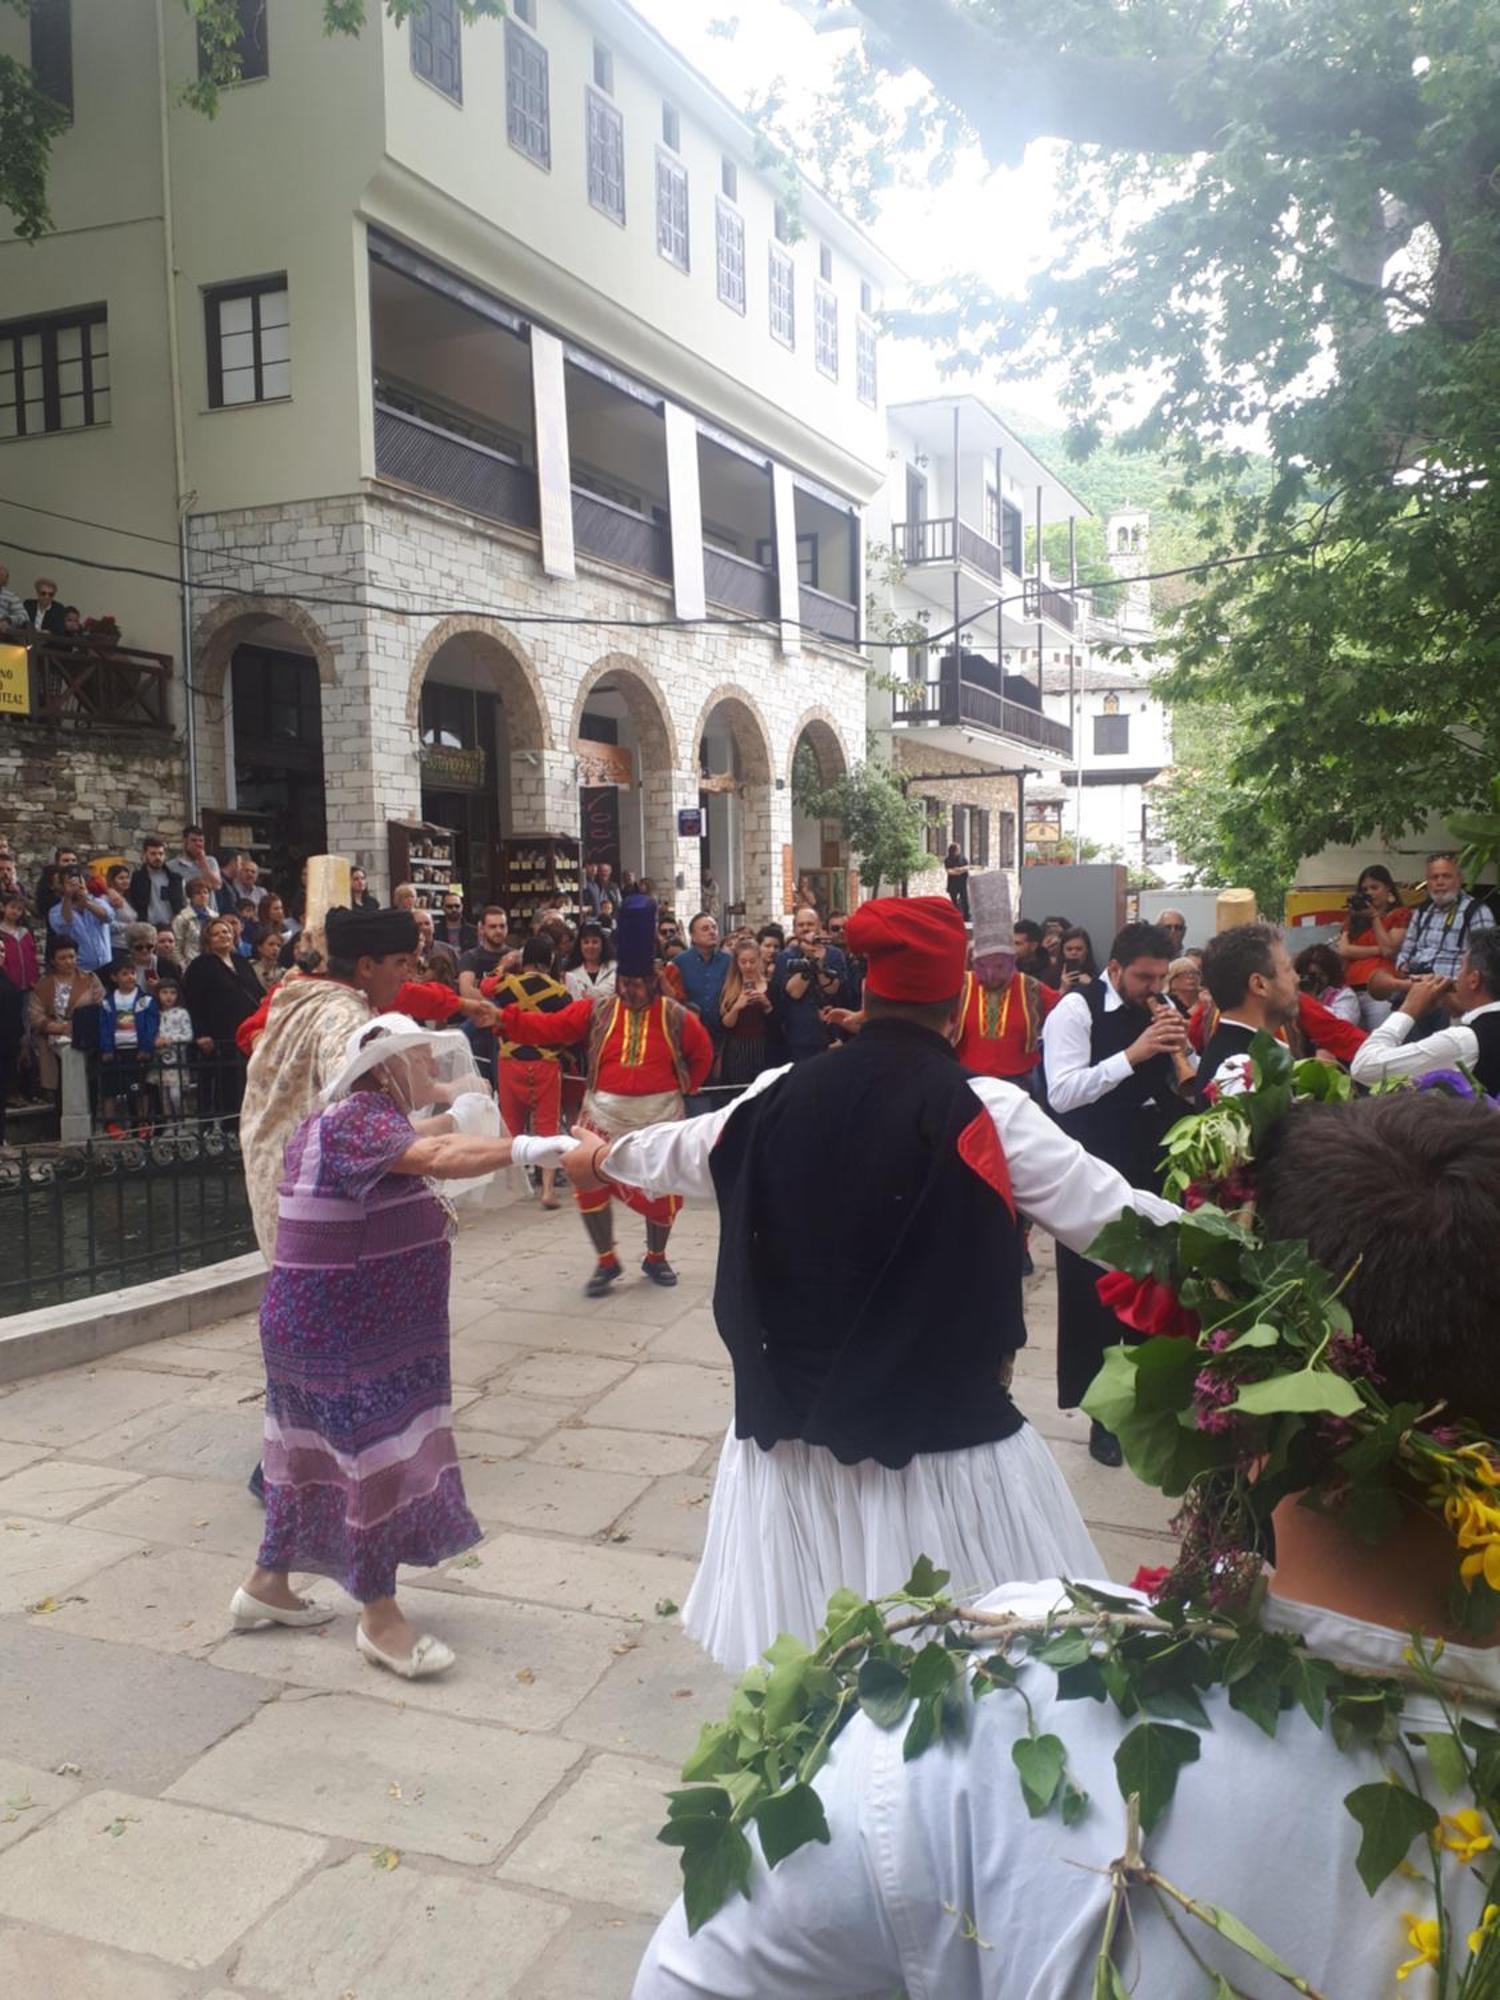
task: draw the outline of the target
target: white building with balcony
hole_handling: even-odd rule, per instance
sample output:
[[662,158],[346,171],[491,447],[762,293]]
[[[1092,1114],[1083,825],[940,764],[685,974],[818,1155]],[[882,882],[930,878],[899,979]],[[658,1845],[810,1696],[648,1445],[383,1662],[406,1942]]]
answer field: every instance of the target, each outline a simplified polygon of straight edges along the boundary
[[[241,0],[243,77],[209,121],[181,102],[199,60],[191,17],[160,0],[37,0],[30,19],[0,15],[0,50],[33,63],[73,116],[52,154],[52,235],[0,244],[0,556],[27,587],[35,565],[58,577],[63,601],[115,611],[128,641],[163,657],[171,697],[155,719],[83,709],[0,716],[0,774],[53,739],[56,784],[67,794],[68,743],[91,725],[181,742],[182,795],[76,802],[75,840],[122,846],[153,818],[250,825],[278,877],[325,848],[357,857],[383,891],[397,862],[392,824],[428,822],[450,831],[469,901],[497,896],[517,840],[584,835],[585,853],[645,875],[687,912],[711,872],[725,905],[758,920],[784,911],[795,874],[821,869],[830,902],[847,894],[847,854],[792,811],[791,761],[809,743],[826,778],[863,756],[867,712],[862,640],[864,517],[888,466],[874,317],[894,273],[879,251],[808,182],[791,191],[755,166],[755,137],[736,112],[622,0],[512,0],[506,20],[464,26],[454,0],[430,0],[400,29],[376,6],[358,38],[327,38],[312,0]],[[122,787],[161,788],[162,759],[121,753]]]
[[1081,614],[1067,577],[1054,579],[1039,551],[1046,528],[1088,515],[1088,509],[977,395],[958,393],[890,406],[886,487],[872,509],[872,648],[876,667],[870,719],[911,794],[927,804],[929,850],[938,858],[955,839],[973,865],[1013,870],[1017,888],[1030,786],[1059,781],[1073,754],[1068,722],[1048,712],[1035,660],[1074,645]]

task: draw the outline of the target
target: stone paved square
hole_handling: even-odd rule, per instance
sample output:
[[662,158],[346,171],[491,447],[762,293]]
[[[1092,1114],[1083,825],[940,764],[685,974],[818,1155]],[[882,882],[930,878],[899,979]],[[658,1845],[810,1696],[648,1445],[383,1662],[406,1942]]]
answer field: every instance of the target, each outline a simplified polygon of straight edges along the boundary
[[[325,1578],[302,1581],[339,1613],[321,1632],[231,1632],[228,1600],[255,1556],[264,1517],[243,1484],[257,1451],[261,1384],[254,1319],[238,1317],[0,1392],[0,1995],[25,2000],[543,2000],[626,2000],[642,1947],[677,1882],[675,1855],[655,1842],[665,1790],[731,1684],[682,1632],[680,1615],[703,1543],[713,1468],[730,1411],[730,1374],[711,1319],[713,1216],[689,1208],[673,1237],[680,1286],[662,1293],[629,1275],[616,1299],[585,1301],[588,1249],[576,1220],[520,1205],[466,1219],[454,1261],[456,1436],[484,1544],[438,1570],[401,1573],[412,1616],[454,1643],[460,1664],[443,1680],[409,1685],[367,1667],[352,1647],[356,1606]],[[1026,1292],[1031,1341],[1017,1368],[1018,1397],[1056,1449],[1113,1576],[1162,1559],[1168,1506],[1087,1458],[1085,1423],[1053,1408],[1052,1276],[1048,1256]],[[233,1881],[223,1897],[202,1893],[206,1870]],[[6,1797],[33,1801],[8,1820]]]

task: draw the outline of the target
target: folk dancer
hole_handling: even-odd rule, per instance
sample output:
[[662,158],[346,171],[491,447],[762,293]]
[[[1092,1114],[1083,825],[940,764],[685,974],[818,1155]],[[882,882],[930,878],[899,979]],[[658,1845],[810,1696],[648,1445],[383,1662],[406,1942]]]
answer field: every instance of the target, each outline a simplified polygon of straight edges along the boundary
[[809,1643],[840,1586],[874,1596],[900,1589],[920,1553],[965,1579],[1099,1573],[1099,1559],[1052,1454],[1009,1397],[1010,1362],[1022,1342],[1020,1208],[1080,1252],[1131,1204],[1160,1219],[1177,1213],[1089,1156],[1012,1083],[966,1074],[953,1051],[968,941],[964,921],[945,896],[869,901],[849,918],[849,947],[867,959],[864,1029],[833,1057],[767,1071],[724,1111],[583,1146],[567,1162],[575,1184],[596,1172],[612,1187],[715,1195],[721,1219],[714,1315],[734,1366],[735,1416],[720,1459],[703,1562],[685,1607],[684,1626],[722,1665],[742,1671],[784,1630]]
[[[587,1087],[581,1116],[574,1129],[612,1140],[638,1128],[684,1119],[686,1096],[700,1089],[712,1068],[715,1047],[695,1014],[660,992],[656,980],[656,902],[651,898],[632,894],[621,904],[616,929],[616,976],[613,996],[581,999],[548,1015],[509,1005],[501,1009],[500,1032],[504,1039],[541,1048],[587,1044]],[[671,1230],[682,1201],[669,1186],[648,1196],[623,1186],[575,1189],[576,1202],[598,1259],[585,1288],[586,1297],[601,1297],[622,1275],[615,1244],[612,1202],[616,1195],[645,1220],[647,1249],[640,1269],[658,1286],[675,1286],[678,1277],[665,1256]]]
[[[1185,1023],[1163,996],[1173,952],[1168,936],[1152,923],[1128,923],[1114,939],[1104,977],[1064,995],[1050,1015],[1042,1036],[1046,1083],[1051,1110],[1065,1133],[1139,1189],[1155,1184],[1160,1143],[1168,1128],[1187,1108],[1174,1091],[1174,1056],[1190,1067]],[[1058,1407],[1076,1409],[1100,1368],[1105,1349],[1118,1343],[1123,1333],[1117,1316],[1096,1297],[1094,1266],[1079,1252],[1088,1246],[1060,1244],[1057,1254],[1058,1344]],[[1123,1458],[1116,1438],[1096,1421],[1091,1424],[1089,1450],[1098,1463],[1119,1467]]]

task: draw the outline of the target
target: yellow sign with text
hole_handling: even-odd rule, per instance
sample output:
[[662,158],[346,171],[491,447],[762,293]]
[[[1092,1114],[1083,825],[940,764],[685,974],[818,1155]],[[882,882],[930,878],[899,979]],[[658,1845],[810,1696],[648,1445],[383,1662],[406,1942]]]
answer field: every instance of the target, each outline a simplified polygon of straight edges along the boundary
[[13,645],[0,645],[0,713],[29,715],[31,711],[30,682],[28,653],[25,647]]

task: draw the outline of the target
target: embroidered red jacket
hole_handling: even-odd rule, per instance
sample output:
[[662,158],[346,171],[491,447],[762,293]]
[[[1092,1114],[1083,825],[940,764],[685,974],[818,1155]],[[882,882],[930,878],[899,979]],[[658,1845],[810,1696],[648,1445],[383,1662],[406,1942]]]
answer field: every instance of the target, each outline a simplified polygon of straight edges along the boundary
[[972,972],[967,973],[960,1011],[960,1032],[956,1046],[960,1064],[974,1073],[1008,1080],[1034,1071],[1041,1059],[1041,1029],[1046,1016],[1061,996],[1058,991],[1044,986],[1031,976],[1015,973],[999,995],[982,987]]
[[713,1067],[713,1043],[695,1014],[665,997],[655,998],[645,1010],[632,1013],[618,998],[584,998],[545,1016],[511,1005],[501,1010],[501,1035],[543,1048],[590,1042],[590,1085],[597,1089],[620,1096],[644,1096],[681,1090],[687,1095],[701,1088]]

